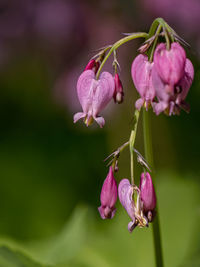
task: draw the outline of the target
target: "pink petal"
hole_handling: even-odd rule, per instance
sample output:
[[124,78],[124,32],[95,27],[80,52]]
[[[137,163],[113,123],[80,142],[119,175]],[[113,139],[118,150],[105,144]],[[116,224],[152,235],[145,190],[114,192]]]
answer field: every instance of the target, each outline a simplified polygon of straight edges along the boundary
[[79,112],[75,114],[73,118],[74,123],[75,123],[82,118],[83,118],[87,115],[86,114],[82,112]]
[[90,70],[85,70],[80,76],[77,83],[77,91],[78,97],[84,113],[88,113],[89,109],[91,109],[92,105],[93,97],[95,89],[96,91],[97,82],[95,79],[95,75],[94,71]]
[[135,108],[139,110],[140,110],[144,103],[144,99],[140,98],[135,102]]
[[110,73],[106,72],[103,72],[100,76],[99,80],[96,82],[98,82],[95,93],[94,94],[92,105],[93,109],[93,117],[95,118],[101,110],[103,110],[105,107],[111,100],[113,96],[115,88],[115,85],[113,77]]
[[186,56],[185,50],[183,49],[179,43],[175,42],[171,44],[171,46],[170,50],[166,50],[166,44],[162,43],[158,45],[155,51],[154,56],[154,61],[156,69],[159,75],[164,82],[171,85],[174,85],[179,82],[179,80],[183,77],[184,73],[185,64]]
[[104,128],[102,127],[105,125],[105,121],[103,117],[98,117],[94,118],[97,123],[99,124],[100,128]]
[[128,214],[133,221],[135,220],[135,209],[134,200],[132,199],[133,195],[133,185],[132,187],[128,179],[122,179],[120,183],[119,184],[118,189],[118,193],[119,199],[122,205],[126,210]]
[[182,93],[181,91],[180,95],[181,100],[184,100],[186,97],[192,84],[194,76],[194,69],[193,65],[189,59],[186,59],[185,71],[185,75],[184,76],[180,82],[181,83],[179,83],[182,88]]

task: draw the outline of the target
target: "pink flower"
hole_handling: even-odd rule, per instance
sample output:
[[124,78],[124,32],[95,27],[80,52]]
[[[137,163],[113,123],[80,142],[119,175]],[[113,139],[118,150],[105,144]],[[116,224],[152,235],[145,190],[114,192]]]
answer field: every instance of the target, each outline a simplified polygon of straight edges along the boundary
[[77,83],[77,92],[79,100],[83,110],[83,112],[79,112],[74,115],[74,123],[76,123],[79,119],[84,118],[84,122],[88,127],[93,121],[93,119],[99,124],[101,128],[104,126],[105,122],[104,118],[98,116],[100,112],[104,109],[111,100],[114,94],[115,86],[114,80],[111,74],[107,72],[103,72],[100,76],[99,80],[95,80],[95,72],[92,70],[85,70],[80,76]]
[[154,63],[150,63],[147,56],[142,54],[139,54],[134,60],[132,64],[131,72],[133,81],[136,88],[136,89],[140,95],[141,98],[138,99],[135,104],[136,109],[140,109],[145,103],[146,108],[148,109],[149,104],[152,102],[155,96],[155,90],[153,86],[152,85],[152,81],[151,74]]
[[168,85],[168,87],[166,87],[167,92],[173,94],[174,85],[176,85],[182,78],[184,74],[186,55],[185,51],[179,43],[175,42],[171,44],[171,45],[170,51],[166,49],[166,44],[164,43],[159,44],[156,49],[154,55],[154,66],[158,74],[164,83]]
[[141,200],[143,204],[143,209],[144,213],[149,211],[153,211],[155,209],[156,203],[156,197],[154,188],[152,180],[150,175],[147,171],[147,173],[142,173],[141,175],[140,184],[141,196]]
[[134,190],[128,179],[122,179],[119,184],[118,189],[118,191],[119,199],[123,207],[124,207],[132,221],[130,223],[129,221],[128,228],[129,232],[132,232],[135,227],[137,226],[135,216],[135,204],[133,198],[133,194]]
[[185,101],[185,99],[191,86],[194,76],[194,69],[192,64],[190,60],[186,59],[184,72],[182,77],[180,81],[176,84],[169,90],[169,84],[164,83],[157,71],[156,68],[153,68],[152,73],[152,82],[156,92],[156,96],[158,100],[158,103],[153,103],[153,107],[154,111],[158,116],[162,111],[167,111],[169,115],[175,114],[179,114],[180,112],[180,108],[185,109],[183,110],[189,111],[189,106]]
[[100,199],[101,201],[101,205],[98,209],[101,217],[103,219],[109,218],[110,220],[114,216],[116,211],[115,204],[117,200],[117,184],[113,174],[112,166],[110,166],[108,175],[107,176],[104,182],[102,187]]

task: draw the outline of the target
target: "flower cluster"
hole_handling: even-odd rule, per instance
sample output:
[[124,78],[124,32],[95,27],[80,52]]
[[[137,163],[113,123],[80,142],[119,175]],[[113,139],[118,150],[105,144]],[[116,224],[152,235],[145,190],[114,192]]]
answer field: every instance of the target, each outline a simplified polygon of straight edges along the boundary
[[[77,94],[83,111],[79,112],[74,115],[74,123],[82,118],[88,127],[95,120],[102,128],[105,123],[104,117],[98,116],[113,98],[115,103],[123,103],[124,94],[122,83],[119,77],[118,70],[119,65],[116,54],[116,49],[121,45],[136,38],[142,37],[146,39],[142,46],[138,50],[140,53],[133,61],[131,69],[132,78],[136,89],[140,96],[135,102],[134,123],[131,132],[129,140],[121,146],[106,159],[110,159],[109,166],[109,172],[103,184],[100,197],[101,205],[98,209],[102,219],[112,219],[116,213],[116,209],[115,205],[118,197],[120,202],[128,214],[131,220],[127,226],[130,233],[136,226],[143,227],[147,227],[153,220],[155,215],[156,201],[156,196],[151,176],[149,172],[150,168],[146,160],[135,148],[135,143],[138,121],[141,108],[145,109],[143,114],[144,124],[148,125],[148,116],[146,112],[151,106],[156,115],[158,115],[163,112],[169,116],[179,114],[181,109],[189,112],[189,106],[185,101],[194,77],[194,69],[190,60],[186,57],[186,53],[181,44],[186,44],[164,20],[158,18],[153,22],[148,34],[146,33],[133,33],[125,37],[118,41],[112,46],[108,46],[101,51],[89,62],[80,76],[77,83]],[[127,179],[122,179],[118,186],[113,173],[118,171],[118,162],[120,154],[127,146],[130,150],[131,182]],[[143,166],[144,171],[141,175],[139,187],[134,183],[134,153],[136,153],[138,162]],[[113,52],[114,59],[113,63],[114,71],[114,76],[108,72],[101,72],[106,61]],[[144,127],[145,152],[149,159],[151,150],[147,127]]]
[[100,197],[101,205],[98,209],[102,219],[110,219],[114,216],[116,211],[115,204],[117,200],[117,196],[119,196],[119,200],[131,219],[128,225],[129,232],[132,232],[136,226],[143,227],[147,227],[149,222],[152,222],[153,218],[155,214],[156,201],[156,197],[154,188],[150,174],[147,172],[141,174],[140,186],[132,185],[128,179],[122,179],[119,184],[118,189],[116,181],[114,177],[112,167],[110,167],[109,172],[103,184]]
[[164,111],[167,114],[171,115],[180,113],[180,108],[189,111],[189,105],[184,101],[187,95],[194,77],[194,69],[190,60],[186,56],[185,50],[182,47],[178,42],[173,42],[169,50],[166,47],[166,43],[160,43],[156,48],[154,55],[153,62],[149,62],[147,55],[141,54],[136,57],[132,64],[131,72],[133,81],[137,90],[141,97],[135,102],[135,106],[138,110],[144,105],[147,110],[150,104],[157,115]]
[[[149,61],[148,55],[144,54],[140,54],[133,60],[131,71],[133,81],[136,89],[140,95],[140,97],[135,103],[135,108],[140,110],[143,105],[147,110],[151,105],[157,116],[162,112],[169,115],[175,114],[179,114],[181,108],[188,112],[189,110],[189,104],[185,103],[185,99],[191,86],[194,76],[194,69],[192,63],[186,56],[185,50],[183,48],[178,42],[173,42],[168,50],[165,43],[158,44],[154,53],[153,62]],[[91,125],[94,119],[99,124],[101,128],[104,126],[105,122],[104,118],[99,116],[99,114],[108,104],[113,98],[116,103],[123,103],[124,93],[122,83],[116,70],[114,76],[114,77],[108,72],[102,72],[99,78],[97,79],[96,75],[104,56],[101,55],[97,60],[93,59],[89,61],[84,71],[80,76],[77,83],[77,93],[83,112],[79,112],[74,115],[74,122],[76,122],[82,118],[87,126]],[[140,49],[141,52],[146,52],[145,49]],[[102,53],[105,54],[104,50]]]

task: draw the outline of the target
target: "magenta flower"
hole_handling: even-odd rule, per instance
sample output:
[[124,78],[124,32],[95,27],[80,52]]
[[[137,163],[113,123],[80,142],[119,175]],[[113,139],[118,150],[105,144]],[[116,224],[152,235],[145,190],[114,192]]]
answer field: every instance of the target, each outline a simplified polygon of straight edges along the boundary
[[152,180],[150,175],[147,171],[147,173],[143,173],[141,174],[140,185],[141,195],[140,195],[142,203],[143,203],[143,212],[145,213],[149,211],[153,211],[155,209],[156,203],[156,196],[155,191],[154,189]]
[[166,87],[167,92],[173,94],[174,85],[176,85],[182,78],[184,74],[185,67],[186,55],[185,51],[179,43],[175,42],[171,44],[171,45],[170,51],[166,49],[166,44],[164,43],[159,44],[156,49],[154,55],[154,65],[157,72],[160,77],[164,83],[168,85],[168,87]]
[[133,81],[136,88],[141,98],[140,98],[136,101],[135,106],[138,110],[145,104],[147,110],[149,105],[153,100],[155,96],[155,90],[153,86],[152,85],[152,81],[151,74],[154,63],[150,63],[147,56],[142,54],[139,54],[134,60],[132,64],[131,72]]
[[133,221],[129,222],[128,227],[129,232],[132,232],[134,228],[135,228],[137,224],[134,222],[136,221],[135,216],[135,206],[133,198],[133,194],[134,190],[128,179],[122,179],[120,182],[118,187],[118,191],[119,199],[122,205],[126,210],[129,216],[132,220]]
[[186,59],[185,67],[183,76],[181,80],[176,84],[173,87],[173,89],[170,93],[168,89],[169,85],[164,83],[162,79],[160,77],[156,69],[157,68],[153,68],[152,73],[152,83],[154,87],[156,92],[156,96],[158,100],[158,103],[153,103],[153,108],[155,113],[158,115],[162,112],[166,110],[167,111],[169,115],[175,114],[179,114],[180,112],[180,108],[182,108],[187,111],[189,111],[189,106],[185,101],[185,99],[187,95],[193,80],[194,76],[194,69],[192,64],[190,60]]
[[85,70],[80,76],[77,83],[77,92],[79,100],[83,110],[83,112],[79,112],[74,115],[74,123],[76,123],[79,119],[84,118],[84,122],[88,127],[93,121],[93,119],[99,124],[101,128],[104,126],[105,122],[104,118],[98,116],[99,114],[106,106],[111,100],[113,96],[115,87],[114,80],[111,74],[107,72],[103,72],[100,76],[99,80],[95,80],[95,72],[92,70]]
[[124,95],[122,83],[119,77],[118,73],[116,73],[114,78],[115,84],[115,89],[113,97],[115,102],[116,103],[120,104],[121,102],[122,104]]
[[100,197],[101,202],[101,206],[98,208],[100,215],[102,219],[110,219],[114,216],[116,211],[115,204],[117,200],[117,184],[113,174],[112,166],[110,166],[108,175],[107,176],[103,184]]

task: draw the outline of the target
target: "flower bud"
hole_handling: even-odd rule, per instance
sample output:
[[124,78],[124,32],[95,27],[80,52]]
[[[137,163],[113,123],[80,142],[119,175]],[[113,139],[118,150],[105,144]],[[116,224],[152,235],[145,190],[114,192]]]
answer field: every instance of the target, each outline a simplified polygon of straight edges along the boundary
[[153,211],[155,209],[156,203],[156,197],[155,192],[152,181],[150,174],[148,172],[146,173],[142,173],[141,175],[140,184],[141,196],[141,200],[143,204],[143,212],[145,213],[149,211]]
[[79,119],[83,118],[86,125],[89,126],[93,121],[93,119],[99,124],[101,128],[104,126],[105,122],[103,117],[99,117],[98,115],[107,105],[111,100],[113,96],[115,87],[114,80],[111,74],[107,72],[103,72],[100,76],[99,80],[95,80],[95,74],[93,70],[85,70],[80,76],[77,83],[77,92],[79,100],[83,110],[83,112],[79,112],[74,115],[74,123],[76,123]]
[[140,95],[141,98],[140,98],[136,101],[135,106],[138,110],[145,104],[147,110],[149,105],[153,100],[155,96],[155,90],[153,86],[152,85],[152,81],[151,74],[153,66],[154,63],[150,63],[147,56],[145,55],[139,54],[134,60],[132,64],[131,72],[133,81],[136,89]]
[[168,93],[172,93],[173,94],[174,85],[178,83],[182,78],[184,74],[186,55],[185,51],[178,42],[174,42],[171,45],[170,51],[166,49],[166,44],[162,43],[159,44],[156,49],[154,55],[154,62],[156,70],[158,74],[164,83],[169,85],[168,89]]
[[119,184],[118,189],[118,191],[119,199],[122,205],[126,210],[129,216],[132,220],[133,221],[129,222],[128,227],[129,232],[132,232],[136,225],[135,222],[135,206],[133,198],[133,194],[134,190],[132,185],[130,183],[128,179],[122,179]]
[[107,176],[103,184],[100,197],[101,202],[101,206],[98,208],[100,215],[102,219],[110,219],[114,216],[116,211],[115,204],[117,200],[117,184],[113,174],[112,166],[110,166],[108,175]]
[[113,97],[115,102],[116,103],[120,104],[121,102],[122,104],[124,95],[122,83],[119,77],[118,73],[116,73],[114,79],[115,85],[115,89]]
[[86,66],[84,71],[89,70],[93,70],[95,73],[96,74],[98,70],[100,64],[99,63],[99,62],[93,59],[91,60],[90,60]]

